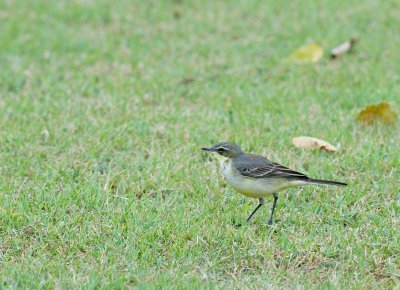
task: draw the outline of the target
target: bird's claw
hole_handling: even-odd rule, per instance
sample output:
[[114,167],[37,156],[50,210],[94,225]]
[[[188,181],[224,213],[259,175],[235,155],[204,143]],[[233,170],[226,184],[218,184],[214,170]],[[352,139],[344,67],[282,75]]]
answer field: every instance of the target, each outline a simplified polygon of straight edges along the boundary
[[275,220],[275,221],[271,219],[268,221],[268,226],[271,226],[278,223],[280,220]]

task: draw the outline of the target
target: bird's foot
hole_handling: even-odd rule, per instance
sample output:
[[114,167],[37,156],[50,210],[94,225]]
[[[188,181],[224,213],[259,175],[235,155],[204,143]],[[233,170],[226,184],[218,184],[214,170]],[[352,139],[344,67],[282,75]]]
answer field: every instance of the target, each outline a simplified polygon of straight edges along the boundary
[[268,226],[273,226],[271,225],[276,224],[281,220],[275,220],[274,222],[271,218],[268,222]]
[[235,219],[232,219],[231,222],[232,224],[231,225],[235,228],[239,228],[243,225],[241,223],[237,223]]

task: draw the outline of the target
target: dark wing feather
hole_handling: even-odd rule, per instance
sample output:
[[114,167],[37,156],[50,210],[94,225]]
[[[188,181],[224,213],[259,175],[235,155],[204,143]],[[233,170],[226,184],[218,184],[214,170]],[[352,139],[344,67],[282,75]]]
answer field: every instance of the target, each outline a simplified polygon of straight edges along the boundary
[[242,175],[254,178],[279,177],[284,178],[307,179],[309,178],[306,175],[295,171],[281,165],[277,163],[270,161],[262,156],[251,154],[247,154],[238,157],[233,160],[233,162],[237,169]]

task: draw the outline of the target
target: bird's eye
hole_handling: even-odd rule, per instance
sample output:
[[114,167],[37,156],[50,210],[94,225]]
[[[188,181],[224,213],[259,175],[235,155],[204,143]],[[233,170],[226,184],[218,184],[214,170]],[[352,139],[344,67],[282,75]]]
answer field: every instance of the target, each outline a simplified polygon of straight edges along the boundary
[[219,152],[224,152],[227,150],[225,148],[221,147],[220,147],[216,150]]

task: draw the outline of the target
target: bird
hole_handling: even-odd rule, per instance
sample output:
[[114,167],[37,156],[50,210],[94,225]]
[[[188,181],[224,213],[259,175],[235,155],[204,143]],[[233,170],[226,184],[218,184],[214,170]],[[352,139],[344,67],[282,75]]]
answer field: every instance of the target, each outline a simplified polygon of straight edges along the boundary
[[252,198],[257,198],[259,202],[256,208],[251,212],[247,218],[248,223],[254,215],[263,204],[266,197],[273,196],[273,203],[268,224],[272,226],[275,209],[278,199],[278,192],[287,188],[308,185],[324,185],[345,186],[348,184],[343,182],[315,179],[311,178],[304,174],[293,170],[278,163],[271,161],[260,155],[248,153],[244,153],[237,144],[228,142],[220,142],[211,147],[201,147],[202,150],[215,153],[222,157],[220,161],[220,168],[228,183],[237,191],[243,195]]

